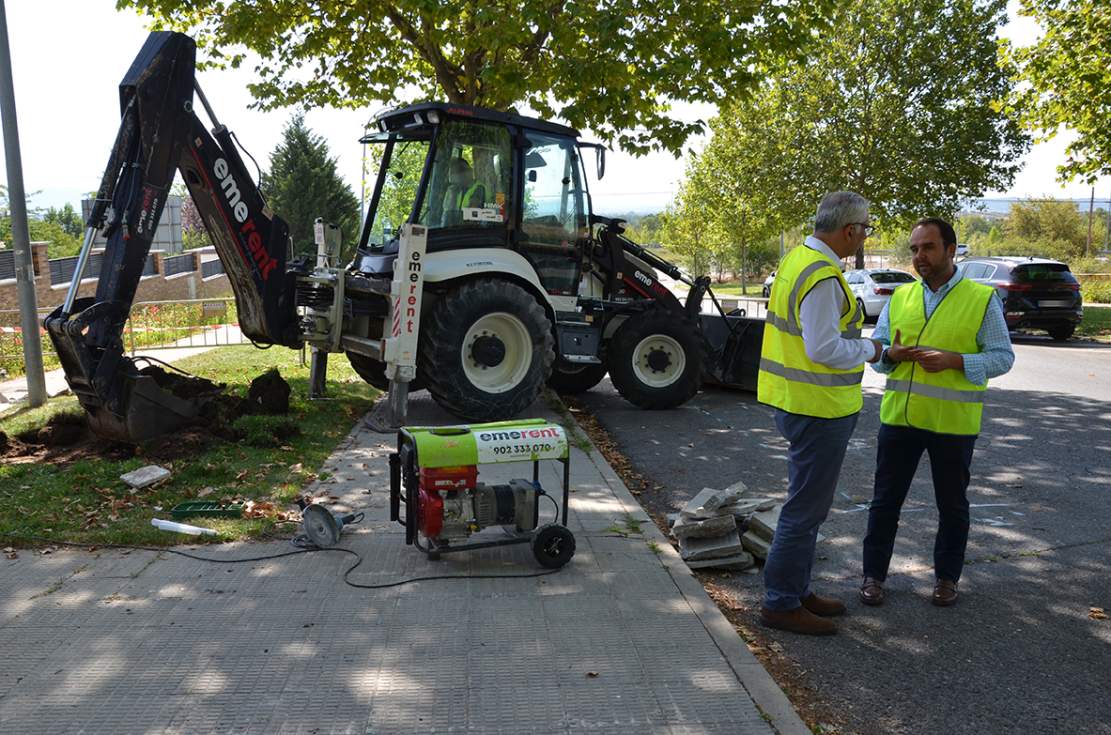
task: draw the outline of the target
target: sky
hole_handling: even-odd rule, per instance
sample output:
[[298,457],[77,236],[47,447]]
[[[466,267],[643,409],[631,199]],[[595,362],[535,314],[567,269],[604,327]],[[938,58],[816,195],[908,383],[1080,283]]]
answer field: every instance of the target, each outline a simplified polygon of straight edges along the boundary
[[[30,201],[33,207],[59,206],[68,202],[78,209],[84,193],[96,189],[119,124],[118,85],[148,35],[145,21],[133,11],[116,11],[114,0],[4,0],[11,50],[25,191],[39,193]],[[607,154],[606,176],[600,181],[590,180],[595,210],[604,213],[659,211],[671,201],[683,177],[684,161],[662,152],[637,158],[616,150]],[[246,86],[253,76],[249,67],[236,70],[200,72],[197,77],[219,120],[229,128],[264,168],[293,110],[262,112],[248,108],[252,100]],[[306,112],[306,124],[327,141],[332,155],[338,158],[340,175],[349,182],[357,197],[361,195],[362,146],[357,142],[365,124],[379,109],[345,110],[318,109]],[[1033,148],[1026,157],[1024,166],[1007,192],[988,192],[987,197],[1032,197],[1049,196],[1087,198],[1091,189],[1085,184],[1058,185],[1055,169],[1063,160],[1068,133]],[[1031,20],[1017,17],[1013,1],[1009,10],[1012,21],[1002,33],[1021,45],[1035,38],[1038,28]],[[675,109],[682,118],[710,120],[715,111],[711,105],[681,105]],[[1111,199],[1111,176],[1097,182],[1096,202]],[[692,138],[687,147],[701,148],[705,138]],[[0,181],[7,183],[6,167],[0,173]]]

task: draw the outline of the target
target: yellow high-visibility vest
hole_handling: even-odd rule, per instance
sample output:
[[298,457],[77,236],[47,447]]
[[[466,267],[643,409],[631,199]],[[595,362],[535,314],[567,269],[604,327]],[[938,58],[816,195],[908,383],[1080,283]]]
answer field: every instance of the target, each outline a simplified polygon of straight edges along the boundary
[[483,199],[485,198],[485,189],[482,183],[476,181],[464,192],[460,193],[458,198],[457,207],[460,210],[468,206],[472,197],[481,190]]
[[[899,362],[888,377],[881,405],[881,422],[889,425],[908,426],[945,434],[974,435],[979,434],[986,385],[978,385],[969,381],[962,370],[949,369],[930,373],[915,362]],[[899,331],[902,344],[968,354],[978,353],[977,335],[994,292],[994,288],[962,278],[944,297],[927,320],[921,282],[900,286],[894,291],[888,309],[891,336]]]
[[862,405],[861,383],[864,365],[846,370],[831,368],[813,361],[807,356],[802,336],[800,309],[803,298],[821,281],[835,277],[844,294],[844,312],[840,315],[839,328],[845,338],[859,338],[863,315],[841,272],[839,265],[817,251],[802,245],[789,252],[779,266],[772,286],[763,338],[758,378],[758,401],[792,413],[824,418],[840,418],[858,412]]

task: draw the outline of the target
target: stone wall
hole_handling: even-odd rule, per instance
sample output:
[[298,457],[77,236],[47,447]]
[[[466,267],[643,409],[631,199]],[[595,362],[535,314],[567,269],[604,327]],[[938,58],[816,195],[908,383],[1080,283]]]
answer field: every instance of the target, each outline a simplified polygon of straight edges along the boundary
[[[195,259],[195,270],[167,277],[163,275],[163,255],[155,252],[155,274],[143,277],[139,283],[134,302],[163,301],[231,297],[232,291],[228,279],[224,273],[202,280],[201,261],[214,259],[215,253],[213,247],[188,251]],[[46,242],[32,243],[32,257],[35,275],[36,304],[39,312],[49,311],[63,303],[69,288],[69,283],[51,285],[50,269]],[[0,280],[0,324],[14,325],[19,323],[19,307],[17,281],[13,278]],[[81,284],[78,297],[94,296],[98,278],[85,278]]]

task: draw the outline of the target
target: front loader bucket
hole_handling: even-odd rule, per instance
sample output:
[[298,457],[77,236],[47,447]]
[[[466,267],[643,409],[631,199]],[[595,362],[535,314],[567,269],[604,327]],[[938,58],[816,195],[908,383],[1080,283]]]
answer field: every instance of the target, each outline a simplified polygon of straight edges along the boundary
[[755,392],[757,388],[757,381],[765,320],[736,316],[723,316],[712,314],[700,314],[703,335],[709,347],[710,357],[705,377],[709,382],[729,387]]

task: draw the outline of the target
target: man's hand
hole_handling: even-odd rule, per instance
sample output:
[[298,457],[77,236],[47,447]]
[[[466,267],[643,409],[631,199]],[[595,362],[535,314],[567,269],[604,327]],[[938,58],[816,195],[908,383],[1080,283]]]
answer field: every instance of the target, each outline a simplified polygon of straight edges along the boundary
[[900,343],[900,331],[896,330],[893,340],[887,351],[887,356],[888,360],[895,363],[909,361],[918,361],[921,353],[917,348],[904,345]]
[[946,369],[963,370],[963,358],[960,353],[938,350],[920,350],[918,356],[917,361],[927,372],[939,372]]

